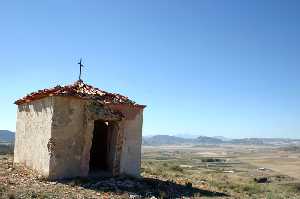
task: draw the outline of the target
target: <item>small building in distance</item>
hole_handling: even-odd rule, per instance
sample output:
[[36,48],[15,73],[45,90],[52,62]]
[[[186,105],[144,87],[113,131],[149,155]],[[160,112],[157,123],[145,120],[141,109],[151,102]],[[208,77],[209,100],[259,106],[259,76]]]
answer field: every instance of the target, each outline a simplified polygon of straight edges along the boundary
[[14,163],[21,163],[50,179],[57,179],[77,177],[86,177],[92,175],[105,175],[116,176],[122,174],[136,176],[140,176],[142,132],[143,114],[144,105],[139,105],[122,95],[107,92],[91,86],[80,80],[71,85],[63,86],[59,86],[49,89],[40,90],[32,93],[16,101],[15,104],[18,105],[17,111],[16,134],[14,156]]

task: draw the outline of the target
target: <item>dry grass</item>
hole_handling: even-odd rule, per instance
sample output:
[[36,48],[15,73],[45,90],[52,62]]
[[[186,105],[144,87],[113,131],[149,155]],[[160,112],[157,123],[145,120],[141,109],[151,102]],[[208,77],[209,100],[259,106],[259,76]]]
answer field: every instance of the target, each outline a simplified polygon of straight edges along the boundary
[[[150,198],[153,196],[157,198],[180,198],[184,196],[191,198],[199,196],[217,197],[221,196],[225,196],[225,194],[205,189],[201,189],[192,186],[192,183],[185,181],[179,182],[167,179],[158,174],[154,175],[146,172],[143,178],[139,178],[139,179],[123,176],[116,178],[99,178],[95,179],[79,178],[68,180],[55,181],[51,182],[39,177],[37,174],[32,171],[21,166],[15,166],[13,169],[12,160],[12,156],[0,156],[0,198],[64,198],[146,198]],[[180,167],[170,167],[175,174]]]
[[291,176],[300,180],[300,152],[298,151],[289,151],[285,150],[283,151],[272,150],[265,152],[259,151],[239,157],[239,159],[250,164],[271,169],[282,174],[286,175]]
[[[261,166],[259,161],[265,161],[261,157],[270,157],[275,158],[278,153],[284,154],[290,158],[299,157],[297,152],[283,151],[267,148],[266,149],[253,147],[236,148],[232,146],[226,146],[224,147],[185,147],[181,148],[177,147],[155,148],[147,147],[143,148],[142,174],[144,178],[140,179],[135,179],[126,177],[110,179],[81,179],[81,178],[63,181],[50,182],[45,179],[40,178],[32,171],[23,167],[17,167],[13,168],[11,155],[0,155],[0,198],[115,198],[132,198],[136,197],[149,198],[152,196],[159,198],[179,198],[184,196],[190,198],[268,198],[272,199],[289,198],[300,198],[300,183],[295,179],[284,174],[285,170],[296,173],[298,167],[294,167],[292,162],[279,162],[283,165],[292,165],[279,172],[268,170],[260,171],[256,169]],[[254,182],[254,177],[267,177],[271,183],[261,184]],[[272,166],[279,161],[274,159],[267,168],[273,168]],[[283,159],[280,161],[285,161],[289,159]]]
[[[177,146],[173,148],[169,146],[168,148],[160,148],[144,147],[143,162],[144,175],[151,174],[155,176],[159,174],[165,178],[177,181],[188,181],[195,187],[203,188],[229,194],[231,198],[300,198],[300,183],[296,179],[271,170],[258,171],[258,168],[263,166],[241,161],[241,157],[246,158],[256,150],[256,153],[264,153],[265,151],[278,152],[278,149],[274,150],[260,148],[246,147],[242,149],[238,147],[218,147],[214,148],[196,147],[179,149]],[[254,182],[254,177],[267,177],[270,181],[270,183],[261,184]],[[288,170],[295,169],[294,172],[300,167],[294,168],[292,163]],[[172,169],[179,167],[183,168],[179,171]],[[213,154],[213,157],[205,156]]]

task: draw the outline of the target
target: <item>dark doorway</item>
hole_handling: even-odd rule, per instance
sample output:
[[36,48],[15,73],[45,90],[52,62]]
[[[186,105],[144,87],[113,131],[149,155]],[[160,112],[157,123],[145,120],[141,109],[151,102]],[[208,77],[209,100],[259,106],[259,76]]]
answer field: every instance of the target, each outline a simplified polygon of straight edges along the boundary
[[90,152],[90,160],[89,167],[90,173],[92,172],[93,173],[103,171],[107,171],[109,170],[108,165],[108,123],[100,120],[96,120],[95,122],[94,120],[94,129],[93,133],[92,146]]

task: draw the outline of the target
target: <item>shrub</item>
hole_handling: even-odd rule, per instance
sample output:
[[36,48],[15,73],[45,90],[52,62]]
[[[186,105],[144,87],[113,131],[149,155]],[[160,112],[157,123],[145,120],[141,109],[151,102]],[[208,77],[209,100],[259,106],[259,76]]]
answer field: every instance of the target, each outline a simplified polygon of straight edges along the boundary
[[225,160],[224,159],[214,158],[204,158],[200,161],[205,162],[225,162]]
[[179,172],[183,172],[183,168],[179,167],[181,166],[176,165],[174,166],[173,167],[172,165],[171,170]]

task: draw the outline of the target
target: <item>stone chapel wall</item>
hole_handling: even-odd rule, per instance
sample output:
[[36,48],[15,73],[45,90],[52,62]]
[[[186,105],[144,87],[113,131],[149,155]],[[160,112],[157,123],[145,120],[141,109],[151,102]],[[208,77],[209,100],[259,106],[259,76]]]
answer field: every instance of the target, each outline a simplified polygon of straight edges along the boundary
[[143,109],[139,109],[139,110],[135,117],[134,118],[130,118],[124,121],[123,124],[123,133],[124,131],[123,140],[123,147],[122,147],[120,172],[129,175],[136,177],[140,177],[141,159],[141,155],[142,135],[143,113]]
[[29,103],[21,105],[18,105],[17,113],[16,132],[15,144],[14,155],[14,163],[21,163],[30,168],[39,171],[42,175],[48,176],[49,172],[49,163],[50,157],[47,146],[48,141],[51,136],[51,126],[53,114],[53,97],[48,97]]
[[54,111],[52,123],[52,130],[50,143],[52,147],[51,151],[50,166],[50,177],[55,179],[60,178],[68,178],[80,176],[85,176],[85,173],[83,173],[81,166],[83,151],[85,143],[84,134],[86,126],[86,120],[84,112],[85,104],[85,100],[75,98],[55,96],[54,99]]

